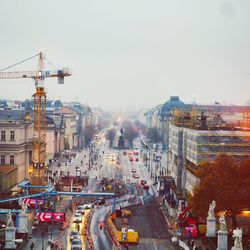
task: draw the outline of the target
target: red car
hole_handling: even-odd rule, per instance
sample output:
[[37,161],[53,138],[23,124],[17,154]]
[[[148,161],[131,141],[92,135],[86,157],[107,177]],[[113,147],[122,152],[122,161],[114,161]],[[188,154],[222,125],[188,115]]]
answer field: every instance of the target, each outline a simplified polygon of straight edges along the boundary
[[139,158],[136,157],[135,160],[137,163],[139,160]]
[[132,157],[130,157],[129,160],[132,161],[135,159]]

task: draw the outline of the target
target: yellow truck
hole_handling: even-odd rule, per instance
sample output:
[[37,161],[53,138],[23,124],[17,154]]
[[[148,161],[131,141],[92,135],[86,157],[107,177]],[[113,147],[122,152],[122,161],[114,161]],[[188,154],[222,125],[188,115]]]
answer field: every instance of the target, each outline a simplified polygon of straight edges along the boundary
[[123,233],[120,231],[117,232],[118,240],[121,243],[138,243],[139,241],[139,236],[138,232],[128,230],[128,232],[124,233]]

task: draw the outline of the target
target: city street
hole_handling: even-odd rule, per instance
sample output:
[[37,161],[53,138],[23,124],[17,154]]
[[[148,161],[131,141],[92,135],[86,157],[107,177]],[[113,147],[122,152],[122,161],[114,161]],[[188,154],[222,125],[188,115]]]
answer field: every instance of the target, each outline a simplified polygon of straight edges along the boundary
[[[168,231],[168,224],[159,206],[155,201],[158,195],[157,185],[154,185],[154,178],[151,178],[150,173],[140,154],[135,156],[132,150],[127,150],[121,151],[110,149],[108,141],[102,138],[101,143],[95,145],[90,154],[90,150],[84,150],[80,152],[76,152],[75,157],[71,157],[68,163],[54,164],[49,169],[57,182],[61,176],[69,175],[77,177],[76,168],[81,171],[81,175],[88,175],[88,185],[84,186],[82,192],[90,193],[107,191],[101,182],[103,178],[108,180],[114,179],[122,187],[121,191],[122,195],[117,196],[116,205],[123,208],[127,208],[132,211],[132,216],[128,221],[130,227],[139,233],[139,245],[130,245],[130,249],[172,249],[170,242],[171,235]],[[39,232],[32,232],[32,241],[35,245],[34,249],[38,249],[43,244],[47,248],[47,241],[53,233],[53,239],[60,242],[69,249],[70,243],[68,239],[70,231],[76,227],[72,222],[73,215],[72,208],[72,203],[77,203],[87,199],[81,198],[61,197],[63,198],[55,205],[56,211],[66,211],[69,227],[63,230],[55,224],[52,229],[51,225],[43,226],[40,225]],[[98,224],[104,223],[106,215],[113,207],[113,198],[108,198],[105,205],[95,206],[94,211],[90,225],[90,233],[92,237],[94,245],[94,249],[112,249],[113,245],[105,229],[100,229]],[[148,189],[142,189],[141,181],[147,182]],[[96,155],[94,163],[90,157],[91,154]],[[134,173],[138,173],[138,178],[134,178]],[[153,170],[154,162],[150,163]],[[160,173],[155,169],[156,176]],[[42,236],[41,231],[44,231]]]

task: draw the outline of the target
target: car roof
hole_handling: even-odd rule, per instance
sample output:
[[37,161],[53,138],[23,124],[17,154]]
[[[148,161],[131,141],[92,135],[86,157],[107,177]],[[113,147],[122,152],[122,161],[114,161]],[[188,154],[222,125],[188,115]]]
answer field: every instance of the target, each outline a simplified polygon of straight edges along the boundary
[[79,231],[75,230],[73,230],[72,229],[71,234],[75,233],[80,234]]
[[73,239],[71,243],[71,244],[75,244],[73,243],[77,244],[81,243],[80,244],[82,243],[81,240],[77,239]]

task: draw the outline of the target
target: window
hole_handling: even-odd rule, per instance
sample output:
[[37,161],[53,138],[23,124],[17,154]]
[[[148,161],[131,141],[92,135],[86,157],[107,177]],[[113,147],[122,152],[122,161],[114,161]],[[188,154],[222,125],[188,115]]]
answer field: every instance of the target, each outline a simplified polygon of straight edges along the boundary
[[14,155],[10,155],[10,165],[14,165],[15,163],[15,159]]
[[1,132],[1,140],[4,141],[6,140],[5,133],[5,131],[3,129]]
[[5,165],[5,155],[1,155],[1,165]]
[[10,140],[13,141],[15,140],[15,132],[16,131],[12,130],[10,132]]

